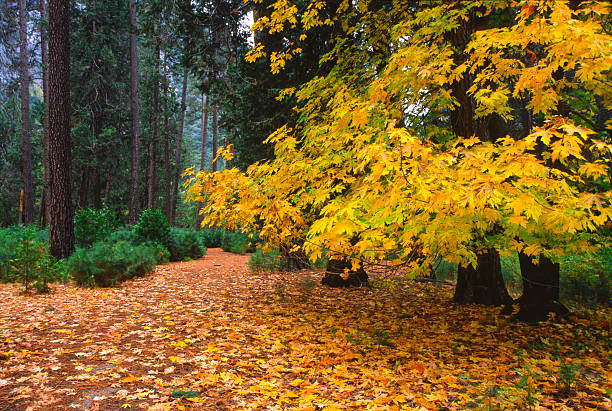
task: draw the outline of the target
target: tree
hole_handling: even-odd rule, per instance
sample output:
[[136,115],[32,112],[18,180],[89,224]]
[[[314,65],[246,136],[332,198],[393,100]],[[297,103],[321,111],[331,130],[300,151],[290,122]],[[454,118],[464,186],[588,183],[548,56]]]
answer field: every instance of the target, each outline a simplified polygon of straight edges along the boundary
[[[202,112],[201,121],[201,142],[200,165],[200,172],[204,172],[206,169],[206,151],[208,136],[208,127],[209,107],[209,103],[208,96],[202,93],[201,98],[201,114]],[[196,217],[196,225],[195,223],[196,231],[200,229],[202,221],[201,212],[202,207],[199,204],[198,207]]]
[[48,111],[49,105],[48,74],[48,67],[47,28],[47,16],[45,0],[40,0],[39,6],[39,10],[41,18],[40,26],[41,40],[41,54],[42,78],[44,105],[43,132],[43,187],[41,193],[39,220],[42,226],[47,226],[50,219],[49,194],[49,137],[48,133],[49,123]]
[[30,132],[30,119],[29,76],[28,48],[27,25],[27,10],[25,0],[19,0],[20,65],[21,97],[21,123],[22,145],[22,169],[24,189],[23,202],[23,224],[28,225],[34,221],[32,176],[32,156]]
[[50,253],[57,258],[66,258],[74,252],[74,232],[73,225],[74,211],[72,205],[71,152],[70,121],[71,114],[70,101],[70,3],[62,0],[49,0],[49,153],[50,175]]
[[177,138],[175,158],[175,169],[172,192],[172,198],[170,218],[170,224],[174,225],[176,214],[178,191],[178,186],[180,178],[182,153],[183,147],[183,136],[185,119],[186,103],[187,94],[188,72],[186,68],[184,70],[181,92],[180,115],[179,126]]
[[[415,276],[440,259],[459,264],[477,287],[465,294],[473,302],[480,285],[487,286],[482,303],[499,303],[506,299],[499,275],[499,256],[521,252],[533,259],[542,254],[553,261],[566,254],[592,251],[607,241],[596,234],[612,217],[610,184],[612,145],[582,119],[594,115],[586,109],[574,116],[559,115],[557,101],[579,89],[587,107],[596,100],[610,108],[612,100],[607,84],[612,63],[608,58],[612,41],[602,25],[609,12],[607,6],[586,4],[573,15],[563,2],[544,2],[536,6],[528,2],[491,1],[486,4],[436,1],[381,4],[368,3],[339,7],[330,22],[319,18],[318,3],[309,3],[298,19],[295,5],[278,2],[271,17],[256,24],[258,28],[277,31],[300,23],[304,28],[325,24],[345,26],[331,41],[336,45],[322,60],[334,63],[330,71],[296,89],[281,90],[280,97],[295,96],[300,120],[294,127],[282,126],[267,139],[275,145],[275,159],[249,167],[244,174],[232,168],[221,173],[197,173],[189,194],[198,202],[206,195],[205,222],[256,231],[272,245],[293,244],[296,237],[303,240],[302,250],[313,260],[325,254],[334,259],[350,259],[355,269],[364,261],[392,260],[396,266],[407,266]],[[516,100],[524,96],[538,121],[523,139],[507,135],[497,124],[514,120]],[[272,71],[277,71],[300,50],[299,44],[285,44],[285,50],[269,52]],[[465,31],[464,41],[452,42],[462,24],[483,23]],[[495,20],[514,14],[518,17],[500,29]],[[561,66],[573,76],[556,79],[553,73]],[[251,60],[267,53],[257,45],[250,54]],[[479,267],[491,267],[497,274],[479,276]],[[543,49],[546,53],[539,59],[523,58]],[[228,150],[221,149],[222,156],[232,157]]]
[[129,7],[130,35],[130,103],[132,119],[131,162],[131,169],[129,189],[129,220],[130,224],[136,224],[138,217],[138,185],[139,173],[140,139],[139,110],[138,89],[138,65],[136,11],[135,0],[129,0]]

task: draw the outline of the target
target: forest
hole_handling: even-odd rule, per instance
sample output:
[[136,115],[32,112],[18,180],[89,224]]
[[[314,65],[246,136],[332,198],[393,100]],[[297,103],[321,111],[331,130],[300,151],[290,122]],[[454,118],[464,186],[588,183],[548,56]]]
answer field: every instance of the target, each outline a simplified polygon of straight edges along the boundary
[[0,409],[343,409],[443,410],[450,409],[610,409],[612,390],[610,325],[612,321],[612,8],[607,1],[275,0],[1,0],[0,13]]

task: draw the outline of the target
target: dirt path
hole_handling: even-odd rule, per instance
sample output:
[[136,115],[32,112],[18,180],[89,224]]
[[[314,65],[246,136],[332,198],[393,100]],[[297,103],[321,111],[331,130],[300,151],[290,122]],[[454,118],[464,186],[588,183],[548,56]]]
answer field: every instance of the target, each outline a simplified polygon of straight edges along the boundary
[[[18,296],[18,286],[0,285],[0,352],[4,353],[0,358],[0,410],[20,410],[28,407],[54,409],[115,409],[145,398],[149,404],[162,401],[160,391],[170,395],[172,381],[196,370],[200,372],[209,369],[197,361],[183,362],[184,358],[196,356],[202,350],[201,343],[211,334],[220,333],[209,320],[212,316],[232,323],[238,305],[245,301],[263,295],[268,283],[275,277],[251,274],[247,268],[248,256],[226,253],[218,249],[210,249],[202,260],[164,264],[145,277],[127,282],[115,288],[86,290],[72,286],[56,286],[55,294],[30,297]],[[224,398],[219,398],[217,406],[223,408]],[[206,343],[204,349],[215,350]],[[126,398],[119,401],[122,391]]]

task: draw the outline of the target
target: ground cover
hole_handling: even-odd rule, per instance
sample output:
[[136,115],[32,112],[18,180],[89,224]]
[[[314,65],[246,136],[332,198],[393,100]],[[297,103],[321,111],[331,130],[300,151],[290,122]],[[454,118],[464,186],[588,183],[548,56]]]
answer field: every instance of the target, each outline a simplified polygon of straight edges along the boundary
[[340,290],[318,286],[322,273],[308,270],[296,274],[252,273],[247,268],[248,257],[210,248],[204,259],[160,265],[150,274],[107,289],[86,289],[60,284],[51,295],[22,296],[20,286],[0,285],[0,410],[55,409],[302,409],[611,409],[612,378],[609,312],[580,313],[564,320],[532,326],[506,321],[497,308],[451,304],[452,287],[414,281],[400,286],[373,275],[375,288]]

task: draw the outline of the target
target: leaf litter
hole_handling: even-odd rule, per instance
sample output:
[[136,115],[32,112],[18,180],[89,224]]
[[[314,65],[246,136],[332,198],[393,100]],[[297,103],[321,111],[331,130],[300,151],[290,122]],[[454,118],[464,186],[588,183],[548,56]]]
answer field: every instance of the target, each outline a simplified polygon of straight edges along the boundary
[[76,409],[80,410],[139,409],[161,410],[174,409],[274,409],[329,410],[340,409],[429,410],[481,409],[612,409],[612,384],[609,310],[533,326],[509,321],[499,314],[499,308],[451,304],[452,286],[409,281],[398,287],[379,287],[356,289],[331,289],[317,284],[323,274],[314,270],[295,273],[252,273],[247,268],[248,257],[210,249],[202,260],[159,265],[151,274],[108,289],[85,289],[59,284],[52,295],[20,296],[17,286],[0,285],[0,410]]

